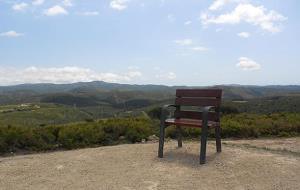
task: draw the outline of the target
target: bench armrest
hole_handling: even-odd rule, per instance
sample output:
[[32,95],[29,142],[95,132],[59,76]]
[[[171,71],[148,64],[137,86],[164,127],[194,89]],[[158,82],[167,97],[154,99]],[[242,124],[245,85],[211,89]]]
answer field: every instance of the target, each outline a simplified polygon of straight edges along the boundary
[[213,108],[215,108],[215,106],[203,106],[205,107],[201,107],[200,110],[200,111],[204,113],[204,112],[208,112]]
[[162,108],[162,109],[166,109],[170,107],[175,107],[175,108],[179,107],[179,105],[171,104],[166,104],[168,105],[164,105]]
[[161,115],[160,119],[161,123],[165,121],[166,118],[167,120],[167,116],[171,115],[170,114],[169,110],[168,109],[168,108],[173,107],[178,108],[179,106],[180,105],[169,104],[168,105],[164,105],[161,109]]

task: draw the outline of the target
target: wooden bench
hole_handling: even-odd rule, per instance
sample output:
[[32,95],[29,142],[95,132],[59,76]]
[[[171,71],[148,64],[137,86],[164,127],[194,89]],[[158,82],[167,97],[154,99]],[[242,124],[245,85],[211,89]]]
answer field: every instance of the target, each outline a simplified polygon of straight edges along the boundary
[[[158,153],[158,157],[162,158],[163,156],[164,139],[165,133],[165,128],[171,125],[175,125],[177,127],[177,131],[178,147],[182,147],[182,140],[181,127],[192,127],[201,128],[201,136],[200,159],[200,164],[204,164],[206,159],[206,152],[207,138],[210,127],[215,129],[216,145],[216,151],[221,153],[221,138],[220,134],[221,130],[220,123],[220,108],[222,93],[222,89],[177,89],[176,94],[175,105],[165,105],[162,109],[161,115],[160,130],[159,148]],[[169,112],[168,108],[174,107],[175,109],[173,118],[169,118]]]

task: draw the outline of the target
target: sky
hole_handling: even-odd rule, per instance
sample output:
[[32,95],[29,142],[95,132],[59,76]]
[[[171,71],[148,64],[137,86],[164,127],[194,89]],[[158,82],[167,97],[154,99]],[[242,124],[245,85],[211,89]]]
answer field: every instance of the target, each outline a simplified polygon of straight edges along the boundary
[[0,0],[0,85],[11,85],[25,83],[66,83],[95,81],[99,80],[109,82],[136,84],[191,85],[196,86],[227,84],[258,85],[300,85],[300,21],[300,0],[294,0],[119,0]]

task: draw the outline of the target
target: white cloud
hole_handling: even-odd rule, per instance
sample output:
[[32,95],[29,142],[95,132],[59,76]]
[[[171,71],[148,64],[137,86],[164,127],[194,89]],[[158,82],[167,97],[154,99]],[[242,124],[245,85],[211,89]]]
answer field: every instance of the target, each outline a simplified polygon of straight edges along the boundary
[[16,84],[27,83],[65,83],[84,82],[95,81],[118,82],[128,82],[134,79],[140,78],[143,74],[137,70],[124,72],[125,73],[116,73],[106,72],[102,73],[100,72],[96,72],[92,70],[87,68],[75,67],[59,67],[47,68],[29,67],[24,69],[8,68],[0,68],[0,85]]
[[222,14],[218,16],[212,16],[206,13],[202,13],[200,18],[202,22],[202,24],[206,25],[211,24],[233,24],[231,25],[242,23],[240,22],[245,22],[253,25],[261,27],[263,30],[268,31],[273,33],[278,32],[280,32],[280,28],[277,24],[276,26],[275,23],[281,22],[286,20],[287,18],[273,10],[268,11],[264,6],[255,6],[251,4],[246,4],[242,3],[237,5],[233,11],[225,14]]
[[164,73],[163,71],[159,69],[159,71],[160,73],[155,75],[155,76],[157,79],[168,80],[173,80],[177,78],[177,75],[173,72],[172,71]]
[[232,3],[245,2],[247,1],[245,0],[216,0],[210,5],[209,10],[213,11],[222,9],[225,5]]
[[168,72],[166,77],[171,80],[172,80],[176,79],[177,76],[176,75],[174,72]]
[[172,14],[168,14],[167,17],[168,21],[171,22],[175,22],[176,20],[175,16]]
[[99,12],[97,11],[88,11],[80,13],[79,12],[80,15],[87,16],[95,16],[99,15]]
[[23,33],[19,33],[15,31],[11,30],[13,31],[11,31],[0,33],[0,36],[7,37],[19,37],[25,35]]
[[189,48],[194,51],[202,52],[203,51],[208,51],[209,49],[205,47],[201,46],[197,46]]
[[69,7],[73,6],[72,0],[63,0],[62,4],[65,6]]
[[14,4],[12,7],[13,10],[18,11],[24,11],[28,6],[28,4],[23,2],[22,3]]
[[129,1],[130,0],[112,0],[110,3],[110,7],[113,9],[121,11],[127,8],[128,7],[127,4]]
[[33,0],[32,3],[32,5],[37,5],[35,6],[42,5],[44,2],[44,0]]
[[44,10],[44,15],[51,16],[62,15],[66,15],[68,14],[67,10],[66,10],[62,7],[58,5],[56,5],[46,10]]
[[249,38],[250,37],[250,33],[246,32],[241,32],[237,34],[239,37],[244,38]]
[[241,57],[240,56],[239,61],[236,65],[238,67],[242,69],[243,70],[259,70],[261,67],[262,66],[249,58],[245,57]]
[[138,70],[139,68],[139,67],[135,65],[130,65],[132,66],[128,66],[128,70]]
[[229,3],[229,0],[216,0],[210,5],[209,10],[217,10],[224,6],[228,1]]
[[142,73],[139,71],[129,71],[126,75],[131,78],[140,77],[142,76]]
[[193,44],[193,40],[191,39],[183,39],[181,40],[175,40],[174,42],[179,45],[184,46],[188,46]]
[[142,73],[139,71],[139,67],[135,66],[129,66],[128,69],[128,71],[126,75],[130,77],[130,78],[141,77],[142,77]]
[[217,27],[216,32],[220,32],[224,29],[222,28],[218,28]]
[[184,21],[184,25],[189,25],[193,22],[189,20],[185,22]]
[[186,56],[191,55],[191,51],[197,52],[201,52],[208,51],[209,49],[205,47],[198,45],[191,39],[187,38],[188,39],[176,40],[173,42],[177,44],[177,45],[182,46],[180,49],[181,52],[177,55],[184,56]]

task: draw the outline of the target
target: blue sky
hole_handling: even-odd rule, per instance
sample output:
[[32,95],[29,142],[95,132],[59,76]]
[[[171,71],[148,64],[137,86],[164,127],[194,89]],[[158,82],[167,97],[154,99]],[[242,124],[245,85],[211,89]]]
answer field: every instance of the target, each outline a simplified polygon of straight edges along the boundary
[[295,0],[149,0],[17,0],[0,0],[0,85],[47,82],[58,83],[66,83],[82,81],[105,80],[103,81],[136,84],[195,85],[199,86],[222,84],[249,84],[253,85],[286,84],[300,84],[299,74],[300,66],[300,42],[299,38],[300,30],[300,1]]

